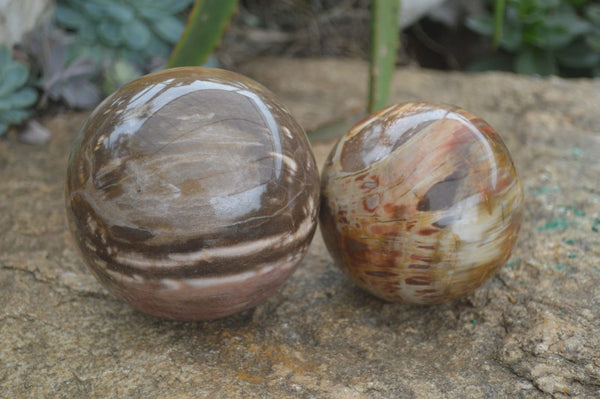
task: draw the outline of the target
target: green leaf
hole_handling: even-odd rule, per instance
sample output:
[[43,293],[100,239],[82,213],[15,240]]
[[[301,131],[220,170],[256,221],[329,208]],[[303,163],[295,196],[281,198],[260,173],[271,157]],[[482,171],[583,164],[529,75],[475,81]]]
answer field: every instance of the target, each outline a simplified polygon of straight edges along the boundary
[[167,2],[164,3],[169,7],[168,9],[170,13],[175,14],[182,12],[194,2],[194,0],[171,0]]
[[102,64],[103,60],[112,55],[112,52],[105,47],[97,43],[93,43],[91,44],[79,42],[75,42],[69,49],[69,54],[67,62],[69,63],[73,62],[78,59],[83,58],[88,58],[94,61],[98,65]]
[[131,63],[125,60],[119,60],[106,70],[102,84],[103,92],[107,95],[113,92],[120,87],[125,84],[140,76],[141,72]]
[[78,42],[93,43],[97,41],[97,36],[96,27],[97,23],[93,21],[88,21],[87,23],[77,30]]
[[[151,56],[158,56],[167,59],[169,56],[171,51],[171,47],[157,37],[158,38],[150,40],[150,42],[146,49],[148,54]],[[154,34],[153,37],[156,37]]]
[[552,26],[542,26],[537,29],[534,35],[530,36],[530,38],[527,42],[536,46],[542,49],[549,50],[557,49],[566,46],[573,39],[562,27]]
[[585,13],[586,17],[591,21],[589,22],[593,23],[596,27],[600,27],[600,4],[591,4],[585,9]]
[[531,18],[536,19],[541,15],[546,15],[553,9],[558,8],[563,0],[512,0],[511,2],[517,9],[521,19],[526,20]]
[[177,43],[184,29],[184,24],[177,18],[170,16],[166,16],[158,21],[156,23],[153,27],[154,32],[161,38],[165,41],[172,44]]
[[503,29],[504,17],[506,5],[506,0],[495,0],[494,15],[494,24],[493,41],[493,45],[494,49],[497,49],[503,34]]
[[206,62],[210,55],[219,41],[235,9],[237,0],[197,0],[190,15],[188,23],[167,64],[169,68],[178,66],[197,65],[201,65]]
[[589,32],[593,28],[588,22],[578,16],[569,5],[563,7],[555,13],[545,18],[544,23],[537,26],[531,39],[531,43],[541,48],[549,50],[558,49],[567,45],[573,41],[578,36]]
[[556,54],[558,61],[561,65],[571,68],[590,68],[596,66],[600,61],[600,53],[592,51],[585,41],[579,40],[558,52]]
[[194,0],[165,0],[161,1],[151,0],[139,0],[135,2],[134,1],[134,5],[140,12],[146,9],[152,9],[162,12],[158,15],[164,16],[166,14],[174,15],[181,12],[192,4]]
[[522,33],[520,27],[513,26],[508,29],[504,29],[500,42],[500,47],[508,51],[512,52],[516,52],[523,44],[522,39]]
[[553,9],[559,7],[564,0],[538,0],[535,2],[540,10],[545,11]]
[[11,52],[9,50],[6,46],[0,46],[0,73],[1,75],[2,71],[5,67],[5,66],[9,65],[11,60],[12,60]]
[[482,35],[489,36],[493,36],[494,32],[494,19],[489,15],[485,15],[478,17],[473,17],[467,18],[466,22],[466,26],[473,31]]
[[600,32],[596,31],[596,32],[591,33],[585,37],[585,40],[588,45],[592,50],[596,52],[600,52]]
[[97,21],[101,21],[106,15],[105,7],[98,2],[94,1],[82,1],[80,6],[84,11],[87,17],[93,20]]
[[55,17],[58,24],[63,26],[67,28],[75,29],[79,29],[88,24],[87,19],[79,12],[70,7],[59,4],[55,8]]
[[11,102],[9,98],[0,98],[0,112],[2,111],[6,111],[10,109],[11,109]]
[[98,25],[97,32],[100,39],[108,45],[112,47],[117,47],[121,42],[121,36],[119,30],[119,25],[109,20],[104,20]]
[[557,71],[556,61],[552,52],[542,50],[535,48],[528,48],[518,54],[515,60],[515,71],[520,74],[531,75],[539,75],[541,76],[556,75]]
[[15,62],[6,67],[2,72],[2,74],[0,77],[0,96],[4,96],[22,86],[27,80],[29,73],[27,69],[23,64]]
[[37,100],[38,95],[36,90],[30,87],[25,87],[5,98],[10,104],[12,109],[26,108],[34,104]]
[[156,4],[150,5],[146,7],[142,7],[135,3],[138,17],[142,17],[142,18],[151,22],[157,20],[164,18],[168,13],[161,9],[156,7]]
[[369,93],[367,109],[369,113],[382,108],[387,105],[392,76],[394,70],[397,50],[399,43],[399,26],[398,22],[399,4],[398,0],[374,0],[371,11],[371,38],[370,53],[369,76]]
[[25,119],[31,115],[31,112],[27,110],[16,109],[13,109],[0,112],[0,122],[3,122],[9,125],[13,125],[21,123]]
[[105,3],[104,8],[104,13],[112,19],[121,23],[126,23],[134,19],[135,15],[133,9],[122,2],[110,1]]
[[129,49],[138,50],[143,49],[149,42],[151,35],[151,33],[144,23],[136,19],[129,23],[121,26],[120,33],[123,41]]

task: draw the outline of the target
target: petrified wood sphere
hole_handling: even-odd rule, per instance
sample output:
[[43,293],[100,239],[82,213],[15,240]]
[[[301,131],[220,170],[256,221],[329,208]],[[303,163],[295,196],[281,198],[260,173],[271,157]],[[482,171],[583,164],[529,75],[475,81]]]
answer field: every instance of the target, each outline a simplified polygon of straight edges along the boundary
[[222,317],[253,307],[275,292],[291,275],[306,252],[316,228],[319,190],[318,173],[310,146],[302,129],[271,92],[248,78],[225,71],[201,68],[179,68],[148,75],[125,86],[109,97],[94,110],[77,137],[69,161],[66,185],[66,205],[69,225],[89,269],[110,292],[144,312],[164,318],[182,320],[202,320]]
[[483,120],[462,109],[423,103],[407,103],[387,108],[371,116],[351,129],[332,150],[322,172],[321,227],[326,244],[335,261],[352,280],[374,295],[388,301],[418,304],[433,304],[460,297],[473,291],[488,280],[506,262],[515,243],[521,220],[523,201],[522,187],[507,149],[498,134]]

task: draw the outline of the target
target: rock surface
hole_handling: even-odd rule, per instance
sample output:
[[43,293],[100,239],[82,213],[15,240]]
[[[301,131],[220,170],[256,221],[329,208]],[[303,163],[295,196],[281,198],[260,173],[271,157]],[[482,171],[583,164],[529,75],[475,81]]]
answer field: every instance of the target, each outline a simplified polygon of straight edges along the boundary
[[[70,114],[47,118],[43,124],[54,132],[54,140],[45,148],[28,146],[11,137],[0,142],[0,397],[145,397],[285,397],[362,398],[597,397],[600,392],[600,82],[585,80],[535,79],[495,73],[475,75],[399,69],[392,92],[392,101],[425,100],[459,105],[484,118],[502,134],[523,180],[526,196],[525,220],[512,259],[488,284],[464,299],[428,308],[383,303],[354,287],[333,264],[318,233],[301,267],[278,293],[252,311],[217,321],[200,323],[169,322],[143,315],[109,295],[84,268],[65,225],[63,191],[67,151],[86,115]],[[366,64],[352,61],[259,60],[241,70],[274,90],[307,129],[360,112],[365,98]],[[315,152],[321,165],[332,145],[332,141],[315,143]]]

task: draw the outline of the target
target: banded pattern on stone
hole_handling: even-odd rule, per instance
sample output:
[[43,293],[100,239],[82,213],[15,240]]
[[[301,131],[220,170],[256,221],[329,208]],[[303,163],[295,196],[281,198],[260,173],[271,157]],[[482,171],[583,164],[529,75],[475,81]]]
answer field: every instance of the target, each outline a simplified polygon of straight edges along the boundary
[[66,189],[66,208],[70,227],[90,270],[115,295],[145,312],[165,318],[191,320],[221,317],[255,306],[279,288],[293,272],[305,253],[316,229],[319,191],[318,173],[310,146],[302,129],[271,92],[252,80],[230,72],[201,68],[177,68],[149,75],[126,85],[99,105],[86,122],[76,139],[69,162]]
[[423,103],[407,103],[387,108],[371,116],[351,129],[333,148],[322,172],[321,225],[326,244],[336,263],[362,288],[387,301],[421,304],[438,303],[468,294],[484,283],[506,262],[515,243],[521,220],[523,201],[522,187],[507,149],[498,134],[483,120],[462,109]]

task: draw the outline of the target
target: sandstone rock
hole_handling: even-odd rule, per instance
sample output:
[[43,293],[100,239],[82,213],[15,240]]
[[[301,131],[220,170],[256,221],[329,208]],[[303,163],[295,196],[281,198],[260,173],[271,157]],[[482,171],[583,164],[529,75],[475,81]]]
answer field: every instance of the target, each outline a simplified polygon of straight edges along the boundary
[[[0,391],[7,397],[194,397],[279,397],[364,398],[596,397],[600,396],[600,114],[600,82],[588,80],[537,79],[497,73],[473,75],[415,70],[398,70],[392,91],[392,101],[423,100],[458,104],[484,118],[503,135],[523,180],[526,194],[526,210],[520,238],[511,260],[488,284],[464,299],[428,308],[384,303],[357,289],[334,267],[318,233],[309,253],[289,282],[274,296],[254,310],[217,321],[201,323],[166,322],[139,313],[110,296],[84,268],[65,225],[63,191],[66,156],[85,115],[67,114],[47,118],[43,123],[55,133],[47,147],[28,146],[11,137],[0,142],[0,336]],[[270,60],[259,60],[241,70],[273,89],[306,127],[317,128],[353,114],[360,114],[365,100],[366,65],[362,62],[337,60]],[[333,142],[314,143],[318,161],[321,165]]]

